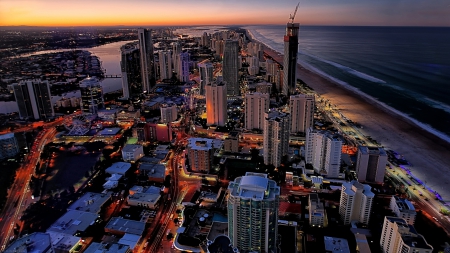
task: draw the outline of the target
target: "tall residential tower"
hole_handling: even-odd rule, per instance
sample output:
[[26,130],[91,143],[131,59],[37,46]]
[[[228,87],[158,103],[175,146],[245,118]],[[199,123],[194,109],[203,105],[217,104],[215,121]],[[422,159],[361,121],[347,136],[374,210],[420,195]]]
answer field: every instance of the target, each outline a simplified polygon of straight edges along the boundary
[[263,145],[264,149],[264,164],[269,165],[269,164],[273,165],[277,167],[281,165],[281,161],[283,156],[288,154],[289,136],[290,114],[276,111],[266,112],[265,115],[264,128],[263,132],[264,136]]
[[223,65],[223,79],[226,83],[227,87],[227,95],[232,96],[239,95],[240,91],[239,89],[238,74],[238,70],[239,72],[238,65],[239,45],[237,40],[226,40],[224,48]]
[[140,51],[141,74],[143,91],[148,91],[155,86],[156,82],[153,49],[153,43],[152,39],[151,30],[146,29],[142,28],[138,28],[138,35]]
[[26,81],[22,81],[18,84],[13,84],[14,95],[19,109],[19,117],[22,119],[47,119],[54,116],[54,110],[51,101],[50,87],[48,81],[36,80],[28,80]]
[[291,125],[291,133],[298,133],[305,134],[308,129],[313,126],[314,112],[315,100],[314,95],[308,94],[299,94],[290,96],[290,101],[289,105],[290,107],[290,112],[292,116]]
[[206,85],[206,105],[207,121],[207,125],[225,126],[227,119],[227,101],[226,94],[227,88],[226,90],[227,85],[223,83],[214,83],[216,82]]
[[282,90],[284,95],[293,94],[295,92],[297,77],[296,75],[297,65],[298,43],[299,23],[287,23],[286,30],[286,34],[284,37],[284,50],[283,69],[284,73]]

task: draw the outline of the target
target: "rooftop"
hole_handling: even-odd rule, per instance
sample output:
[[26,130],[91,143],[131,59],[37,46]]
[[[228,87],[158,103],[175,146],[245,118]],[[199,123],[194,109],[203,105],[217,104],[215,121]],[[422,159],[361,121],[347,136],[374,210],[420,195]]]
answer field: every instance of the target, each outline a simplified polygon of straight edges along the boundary
[[108,223],[105,227],[105,230],[112,230],[131,234],[140,235],[144,232],[145,228],[145,223],[143,222],[131,220],[126,219],[118,217],[113,217]]
[[8,133],[6,134],[0,135],[0,140],[4,140],[12,138],[14,138],[14,133]]
[[335,253],[350,253],[349,245],[347,240],[342,238],[338,238],[325,236],[324,237],[325,248],[326,252]]
[[273,180],[267,179],[267,174],[247,172],[245,176],[240,177],[236,178],[234,182],[231,182],[228,188],[231,192],[232,195],[241,197],[242,198],[250,198],[259,200],[273,198],[280,193],[280,189]]
[[75,235],[79,231],[85,231],[90,225],[94,224],[96,219],[98,218],[98,214],[75,210],[68,210],[64,215],[60,217],[57,221],[50,226],[47,231],[52,231],[66,234],[71,235]]
[[111,244],[107,243],[102,243],[94,242],[83,252],[86,253],[128,253],[130,249],[131,248],[127,245],[119,244],[115,243]]
[[51,249],[52,245],[51,242],[51,238],[49,234],[40,232],[36,232],[29,235],[20,238],[16,240],[7,247],[4,252],[27,252],[40,253],[44,253]]
[[141,163],[139,167],[140,172],[141,171],[145,171],[147,174],[147,176],[154,178],[160,178],[164,179],[165,175],[165,171],[166,169],[164,165],[160,164],[145,163]]
[[119,174],[123,175],[130,169],[131,165],[130,163],[122,162],[119,162],[115,163],[104,171],[107,173],[111,174]]
[[142,148],[142,145],[134,144],[127,144],[123,147],[122,152],[133,152],[138,149]]
[[87,193],[73,203],[67,210],[75,210],[88,212],[95,213],[99,213],[101,209],[102,206],[110,199],[111,195],[111,193],[107,193],[105,194],[101,193],[97,193],[87,192]]
[[415,213],[415,208],[412,203],[408,200],[403,198],[399,198],[398,196],[393,196],[394,199],[399,210],[404,212],[407,211],[414,211]]
[[121,131],[121,128],[107,128],[103,129],[103,130],[99,132],[99,134],[104,136],[105,135],[115,135]]
[[96,79],[98,78],[94,76],[92,77],[88,77],[84,79],[80,82],[79,86],[82,88],[90,87],[100,85],[100,83],[98,79]]
[[189,138],[188,141],[189,141],[188,148],[196,150],[209,150],[213,148],[217,148],[216,149],[221,147],[223,143],[223,141],[215,139],[203,138]]

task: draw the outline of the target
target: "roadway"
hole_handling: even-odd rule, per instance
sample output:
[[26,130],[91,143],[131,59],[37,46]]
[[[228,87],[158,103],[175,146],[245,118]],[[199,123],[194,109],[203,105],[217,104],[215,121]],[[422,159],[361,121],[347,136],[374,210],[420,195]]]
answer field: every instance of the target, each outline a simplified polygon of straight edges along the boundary
[[36,139],[29,153],[21,167],[16,171],[16,177],[11,189],[8,191],[9,195],[4,208],[1,214],[2,219],[0,222],[0,232],[1,230],[0,238],[1,246],[0,250],[4,250],[7,245],[13,237],[12,233],[16,224],[21,224],[20,219],[23,210],[25,210],[31,201],[31,192],[29,188],[29,184],[32,174],[34,174],[34,170],[36,165],[40,159],[40,152],[46,144],[49,139],[53,139],[56,133],[56,129],[52,128],[43,131]]

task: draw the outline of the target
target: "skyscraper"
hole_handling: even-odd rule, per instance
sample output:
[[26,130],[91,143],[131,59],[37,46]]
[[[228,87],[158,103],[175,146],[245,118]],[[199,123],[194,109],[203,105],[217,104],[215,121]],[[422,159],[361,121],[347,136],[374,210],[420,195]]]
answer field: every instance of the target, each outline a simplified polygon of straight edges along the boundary
[[227,206],[228,212],[228,236],[231,240],[232,245],[237,248],[242,252],[277,252],[278,220],[278,209],[279,203],[280,187],[276,185],[276,182],[268,179],[266,174],[255,173],[247,172],[245,176],[237,178],[228,185],[229,197]]
[[227,108],[226,87],[227,87],[225,83],[216,83],[214,82],[206,85],[206,105],[207,121],[207,125],[213,125],[224,126],[227,121]]
[[174,72],[175,72],[179,75],[178,71],[180,67],[179,65],[180,63],[180,58],[179,58],[182,51],[182,48],[180,42],[176,41],[177,42],[173,42],[172,47],[172,60]]
[[342,141],[339,137],[335,136],[328,132],[324,131],[318,131],[311,128],[306,132],[305,159],[307,163],[311,164],[316,172],[329,178],[339,178],[341,155]]
[[238,74],[239,69],[238,68],[238,62],[239,46],[238,41],[234,40],[226,40],[225,43],[223,61],[223,69],[222,71],[224,80],[227,86],[227,95],[232,96],[239,95],[240,91],[239,89]]
[[344,224],[347,225],[354,221],[356,221],[368,225],[370,218],[372,205],[374,194],[371,190],[370,186],[365,184],[361,184],[355,180],[351,182],[346,182],[342,184],[342,187],[340,200],[339,213]]
[[290,96],[290,112],[292,116],[291,125],[291,133],[300,133],[305,134],[308,129],[313,126],[314,113],[314,109],[315,103],[314,95],[306,94],[299,94]]
[[284,95],[294,94],[297,80],[296,74],[297,66],[298,41],[299,23],[287,23],[286,30],[286,34],[284,37],[284,50],[283,69],[284,73],[282,90]]
[[121,47],[121,61],[120,61],[122,76],[122,81],[123,97],[128,98],[134,95],[142,94],[143,90],[142,85],[141,73],[140,62],[140,56],[138,47],[137,43],[128,43]]
[[383,253],[433,253],[433,247],[427,243],[425,239],[422,235],[418,234],[413,226],[408,224],[405,220],[401,218],[385,216],[380,240],[380,244]]
[[384,149],[380,147],[359,146],[357,156],[356,170],[358,181],[362,182],[383,183],[387,160],[387,155]]
[[84,113],[88,113],[97,114],[98,110],[104,108],[103,94],[101,85],[96,77],[88,77],[81,81],[79,85],[81,94],[81,108]]
[[207,60],[206,60],[199,63],[198,64],[200,75],[200,85],[199,89],[200,95],[205,95],[205,90],[206,85],[210,84],[213,80],[213,66],[211,62]]
[[178,80],[181,82],[188,82],[189,80],[189,70],[190,54],[187,52],[182,52],[184,53],[180,53],[178,57],[178,63],[179,61],[177,72],[178,76]]
[[50,87],[49,86],[48,81],[38,80],[32,80],[22,81],[18,84],[13,84],[14,95],[19,109],[19,117],[22,119],[46,119],[54,116],[54,110],[51,101]]
[[264,138],[263,142],[264,152],[264,163],[267,165],[271,164],[278,168],[281,164],[282,157],[288,153],[289,137],[290,114],[276,111],[271,111],[266,113],[265,114],[264,128],[263,132]]
[[245,128],[249,130],[258,129],[263,130],[264,126],[265,113],[269,111],[269,93],[262,93],[256,92],[254,93],[247,93],[245,96]]
[[165,79],[170,79],[172,76],[172,62],[171,51],[160,51],[159,54],[160,79],[162,80]]
[[141,72],[142,84],[143,92],[148,91],[156,84],[155,69],[154,62],[153,47],[153,43],[152,39],[151,30],[146,29],[142,28],[138,28],[138,35],[140,51],[140,58]]

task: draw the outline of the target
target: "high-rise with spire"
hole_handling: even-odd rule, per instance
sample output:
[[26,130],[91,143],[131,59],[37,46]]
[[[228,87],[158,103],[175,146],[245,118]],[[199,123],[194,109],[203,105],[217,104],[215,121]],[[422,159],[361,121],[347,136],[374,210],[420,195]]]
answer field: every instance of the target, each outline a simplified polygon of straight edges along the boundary
[[140,51],[140,56],[141,74],[143,91],[148,91],[155,86],[156,82],[155,71],[154,61],[153,48],[153,43],[151,34],[151,30],[146,29],[142,28],[138,28],[138,35]]
[[297,76],[296,78],[297,63],[298,45],[298,41],[299,23],[287,23],[286,30],[286,34],[284,37],[284,52],[283,69],[284,73],[282,90],[284,95],[292,94],[295,92],[296,82]]

